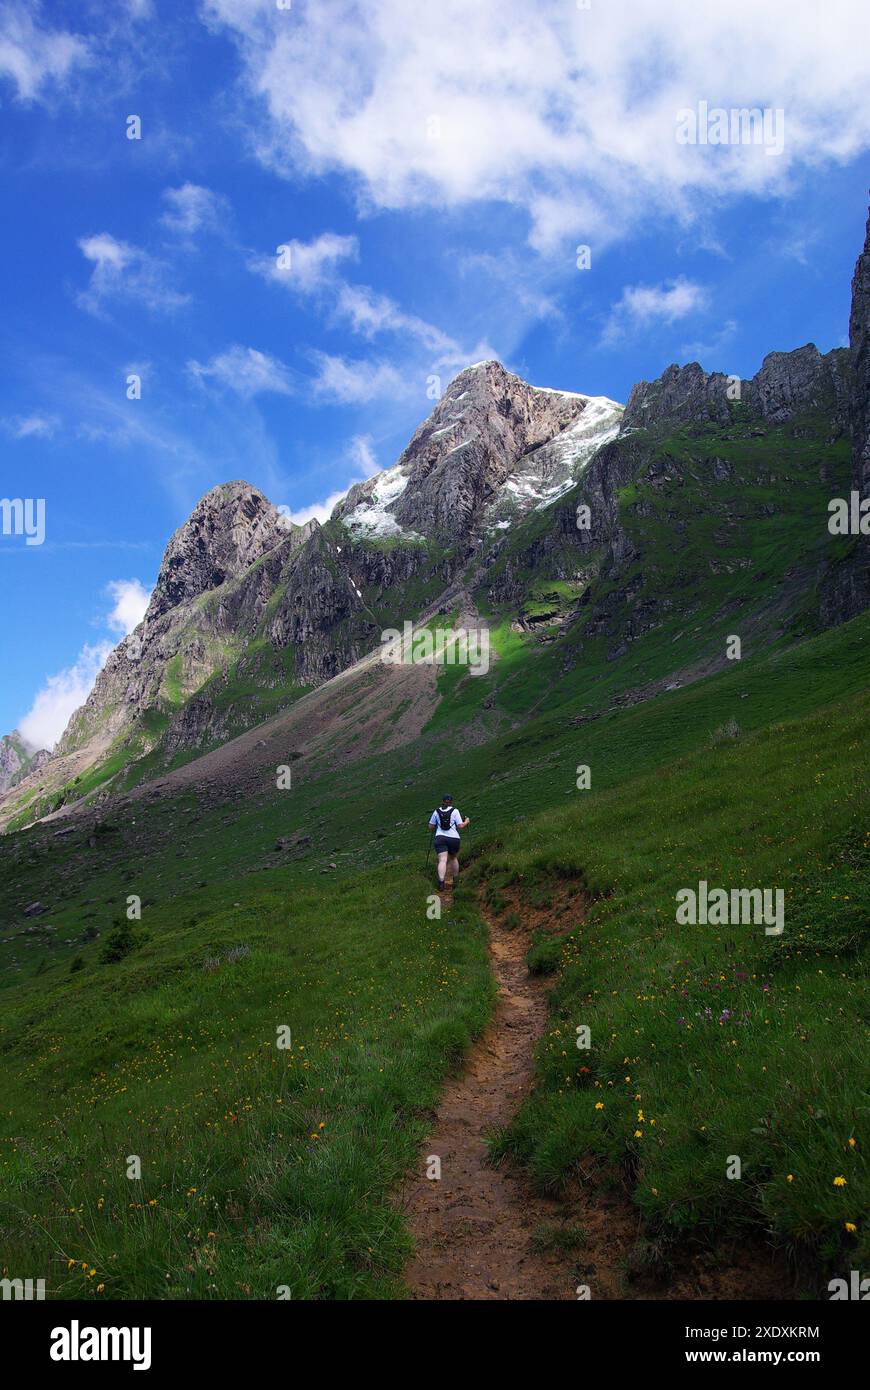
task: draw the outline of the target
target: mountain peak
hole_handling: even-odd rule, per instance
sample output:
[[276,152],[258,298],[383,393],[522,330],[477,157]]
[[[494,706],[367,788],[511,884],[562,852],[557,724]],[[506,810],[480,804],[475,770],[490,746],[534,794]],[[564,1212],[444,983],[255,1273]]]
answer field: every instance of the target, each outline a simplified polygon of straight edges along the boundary
[[352,488],[333,514],[355,533],[462,540],[477,524],[505,526],[511,515],[548,500],[561,491],[610,427],[614,430],[622,409],[617,403],[570,392],[532,386],[493,358],[466,368],[455,377],[392,468]]
[[286,535],[286,523],[277,509],[258,488],[244,481],[238,480],[215,486],[200,499],[187,521],[174,533],[166,549],[157,582],[145,619],[150,621],[182,602],[217,587],[227,579],[236,577]]
[[731,421],[733,402],[739,402],[753,415],[777,425],[797,415],[819,407],[832,408],[838,420],[845,412],[848,390],[848,352],[839,348],[822,355],[813,343],[786,352],[774,351],[767,354],[758,372],[748,381],[719,372],[708,373],[697,361],[681,366],[672,363],[654,382],[642,380],[632,388],[622,422],[622,430],[683,423],[727,425]]

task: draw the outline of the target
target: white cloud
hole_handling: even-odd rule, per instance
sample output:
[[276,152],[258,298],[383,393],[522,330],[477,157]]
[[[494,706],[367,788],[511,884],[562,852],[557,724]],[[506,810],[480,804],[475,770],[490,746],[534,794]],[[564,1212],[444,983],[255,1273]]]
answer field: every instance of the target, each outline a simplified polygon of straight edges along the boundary
[[79,36],[63,31],[44,28],[36,20],[34,7],[12,3],[7,5],[0,19],[0,75],[7,77],[15,84],[18,98],[24,101],[38,99],[49,84],[59,85],[78,66],[86,63],[89,58],[87,42]]
[[277,247],[274,257],[260,256],[252,258],[249,263],[250,269],[267,280],[293,292],[305,295],[315,293],[333,284],[336,267],[342,260],[358,258],[358,242],[356,237],[326,232],[307,243],[292,239],[281,243],[281,252]]
[[[783,192],[792,173],[855,157],[870,144],[870,45],[854,41],[865,20],[865,0],[827,0],[824,11],[789,0],[731,0],[728,5],[686,4],[686,0],[633,0],[632,5],[597,3],[583,11],[569,0],[474,0],[447,0],[426,7],[393,0],[362,6],[355,0],[294,7],[292,22],[275,5],[229,0],[204,0],[206,22],[228,30],[241,50],[248,98],[263,119],[251,124],[254,147],[263,162],[289,177],[340,171],[351,177],[364,207],[402,208],[503,200],[528,211],[533,244],[547,250],[578,232],[599,245],[655,212],[689,222],[702,213],[710,195]],[[701,100],[723,107],[771,106],[785,111],[785,149],[776,159],[757,146],[681,146],[676,139],[677,112]]]
[[417,340],[427,351],[450,354],[461,351],[455,341],[439,329],[414,315],[408,314],[392,299],[365,285],[348,283],[336,270],[342,261],[358,259],[359,250],[357,238],[326,232],[309,242],[289,241],[284,243],[283,267],[278,257],[256,257],[249,262],[249,268],[268,281],[301,296],[317,295],[327,300],[335,317],[348,325],[356,333],[369,340],[382,333],[388,332]]
[[7,432],[17,439],[22,439],[34,437],[52,437],[60,422],[56,416],[35,414],[30,416],[16,416],[5,419],[3,425]]
[[193,359],[187,363],[188,369],[199,382],[211,378],[220,385],[231,389],[246,400],[261,393],[291,394],[293,389],[287,369],[282,363],[268,354],[253,348],[234,345],[214,357],[208,364],[201,364]]
[[107,641],[94,645],[85,645],[73,665],[49,677],[35,698],[29,711],[18,724],[21,735],[29,747],[35,749],[52,748],[64,731],[72,715],[86,700],[102,667],[112,650],[112,644]]
[[205,187],[187,181],[178,187],[164,189],[163,198],[167,206],[160,219],[163,225],[176,234],[188,237],[201,230],[212,230],[219,226],[221,217],[225,215],[227,208],[226,199]]
[[128,580],[109,581],[107,589],[115,604],[105,619],[109,629],[123,637],[129,635],[144,618],[150,598],[150,593],[144,587],[136,578]]
[[342,404],[360,403],[383,397],[398,399],[407,396],[421,385],[415,382],[411,373],[404,373],[389,363],[361,359],[352,360],[318,351],[311,353],[318,370],[312,384],[317,397]]
[[166,266],[142,250],[104,232],[78,240],[79,249],[93,267],[88,288],[76,297],[81,308],[101,316],[107,303],[113,301],[137,301],[153,312],[169,312],[187,303],[189,296],[177,292],[169,282]]
[[407,314],[390,298],[362,285],[342,284],[337,291],[336,312],[349,322],[354,331],[369,339],[382,332],[392,332],[416,339],[430,352],[454,352],[458,346],[454,340],[437,328],[416,316]]
[[361,470],[362,474],[361,478],[353,481],[365,480],[371,477],[380,470],[377,460],[372,447],[372,439],[370,435],[357,435],[352,438],[349,452],[353,461]]
[[313,518],[322,524],[328,519],[337,504],[346,494],[346,490],[334,492],[321,501],[316,502],[296,510],[285,508],[283,512],[287,519],[301,526]]
[[[86,700],[113,647],[112,642],[104,640],[94,644],[85,644],[72,665],[47,678],[28,711],[18,724],[23,739],[31,750],[53,747],[66,728],[72,715]],[[106,589],[114,604],[103,620],[111,631],[122,637],[131,633],[144,617],[150,595],[138,579],[110,581]]]
[[624,288],[619,301],[612,307],[602,335],[604,345],[612,345],[619,341],[631,330],[646,328],[657,321],[669,325],[706,306],[708,295],[703,287],[682,277],[659,286],[636,286]]

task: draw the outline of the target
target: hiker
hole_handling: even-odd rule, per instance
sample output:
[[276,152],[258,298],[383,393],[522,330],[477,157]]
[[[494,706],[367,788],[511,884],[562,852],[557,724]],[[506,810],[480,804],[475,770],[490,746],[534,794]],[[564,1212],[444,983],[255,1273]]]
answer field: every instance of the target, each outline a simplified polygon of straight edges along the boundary
[[460,831],[470,824],[470,818],[462,819],[461,814],[454,806],[452,796],[446,795],[442,797],[441,806],[433,812],[428,823],[430,828],[435,830],[434,842],[437,859],[437,875],[439,892],[445,888],[445,868],[449,866],[451,874],[451,884],[454,888],[459,875],[458,851],[460,844]]

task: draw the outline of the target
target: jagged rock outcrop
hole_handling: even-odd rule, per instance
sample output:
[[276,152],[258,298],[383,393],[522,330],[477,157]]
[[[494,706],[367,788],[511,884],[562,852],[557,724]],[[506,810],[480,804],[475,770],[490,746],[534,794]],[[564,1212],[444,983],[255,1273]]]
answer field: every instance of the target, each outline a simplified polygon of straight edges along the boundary
[[[571,458],[584,455],[584,432],[530,464],[532,452],[565,436],[589,411],[599,431],[616,424],[620,406],[608,401],[613,417],[607,424],[591,406],[601,399],[534,387],[508,371],[496,360],[466,368],[453,381],[427,420],[419,427],[393,468],[353,488],[333,513],[351,532],[429,537],[448,542],[464,539],[483,519],[484,510],[502,501],[507,519],[556,492],[570,474]],[[488,520],[494,525],[502,515],[497,511]]]
[[870,217],[868,217],[864,248],[858,258],[853,277],[849,333],[853,367],[852,388],[849,412],[853,443],[853,484],[863,497],[870,494]]
[[175,532],[166,549],[158,578],[144,621],[148,624],[170,609],[218,587],[228,579],[236,578],[257,559],[284,539],[288,528],[283,517],[259,490],[244,482],[231,482],[214,488],[202,498],[187,521]]
[[[852,468],[851,487],[862,500],[870,496],[870,218],[868,218],[864,247],[857,260],[853,277],[849,333],[850,337],[851,369],[848,415],[852,441]],[[870,607],[870,538],[858,534],[845,558],[833,567],[822,583],[820,607],[822,621],[829,625],[841,623]]]
[[15,785],[31,772],[39,770],[52,755],[46,750],[30,751],[22,738],[20,732],[16,729],[10,734],[0,737],[0,792],[4,792]]
[[[242,481],[218,486],[205,495],[168,544],[146,615],[141,624],[112,651],[85,704],[74,714],[56,750],[64,756],[98,733],[109,741],[140,715],[163,702],[171,706],[199,687],[216,669],[225,664],[237,638],[230,612],[221,604],[220,591],[228,590],[269,553],[282,548],[288,552],[300,544],[303,528],[291,526],[259,490]],[[219,596],[214,604],[203,602],[213,595]]]
[[812,343],[793,351],[768,353],[754,378],[739,381],[722,373],[707,373],[697,362],[681,367],[673,364],[654,382],[641,381],[632,389],[622,422],[622,432],[638,428],[659,428],[673,424],[726,425],[738,416],[753,417],[771,424],[781,424],[794,417],[822,409],[830,414],[833,430],[847,427],[851,386],[850,355],[847,349],[835,349],[823,356]]

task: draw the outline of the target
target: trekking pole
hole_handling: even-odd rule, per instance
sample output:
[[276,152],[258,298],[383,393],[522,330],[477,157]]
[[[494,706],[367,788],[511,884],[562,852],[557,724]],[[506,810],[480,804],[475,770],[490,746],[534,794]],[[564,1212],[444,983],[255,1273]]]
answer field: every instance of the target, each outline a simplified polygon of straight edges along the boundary
[[428,869],[429,859],[434,838],[434,832],[430,832],[428,846],[427,851],[425,871],[428,873]]

